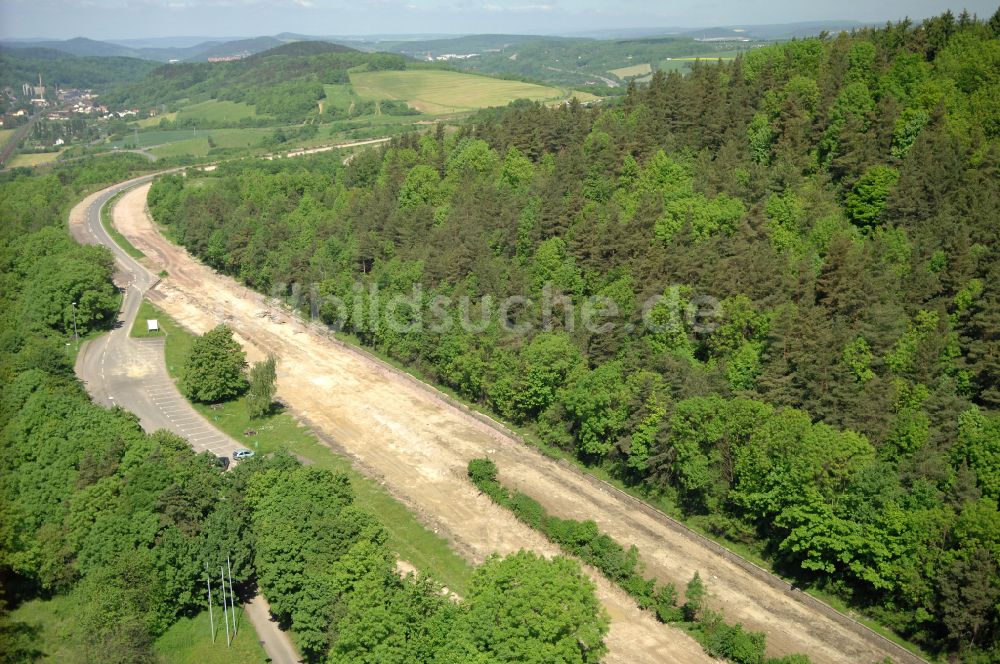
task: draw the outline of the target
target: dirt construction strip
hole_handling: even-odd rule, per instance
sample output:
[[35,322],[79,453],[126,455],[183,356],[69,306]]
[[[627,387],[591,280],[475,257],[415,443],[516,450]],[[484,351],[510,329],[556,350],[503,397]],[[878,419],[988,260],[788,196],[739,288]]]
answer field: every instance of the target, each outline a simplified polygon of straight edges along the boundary
[[[469,459],[486,455],[498,462],[504,483],[524,489],[557,516],[591,519],[622,544],[638,546],[648,574],[682,587],[697,569],[709,586],[712,607],[723,611],[727,619],[767,633],[769,656],[805,652],[816,662],[855,664],[880,661],[890,655],[898,661],[909,659],[892,645],[857,630],[788,592],[782,581],[764,579],[613,491],[555,462],[447,402],[445,398],[386,365],[327,337],[324,333],[269,306],[265,298],[202,265],[161,236],[145,212],[146,185],[126,194],[114,210],[117,228],[146,255],[147,267],[156,272],[163,269],[170,275],[149,292],[149,297],[179,322],[199,334],[224,321],[233,327],[252,360],[272,352],[278,357],[279,396],[299,416],[355,461],[361,470],[380,480],[427,524],[448,537],[458,551],[476,563],[494,551],[509,553],[525,547],[549,555],[558,552],[552,544],[476,491],[464,476]],[[711,660],[691,638],[676,628],[659,624],[650,614],[639,610],[628,596],[590,570],[611,620],[608,662],[706,662]]]

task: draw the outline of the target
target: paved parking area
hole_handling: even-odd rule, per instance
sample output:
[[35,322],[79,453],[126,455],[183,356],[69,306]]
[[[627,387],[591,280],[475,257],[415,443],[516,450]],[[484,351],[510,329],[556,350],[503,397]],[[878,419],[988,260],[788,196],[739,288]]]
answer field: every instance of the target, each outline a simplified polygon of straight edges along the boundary
[[154,339],[131,339],[137,358],[156,367],[155,371],[139,381],[150,403],[160,414],[161,428],[165,428],[187,439],[196,452],[208,451],[214,454],[230,456],[234,450],[243,446],[217,429],[190,405],[167,374],[164,359],[164,338]]
[[117,192],[113,187],[83,204],[86,226],[73,225],[77,239],[83,242],[99,242],[108,246],[116,255],[118,265],[117,282],[124,285],[124,296],[117,326],[108,334],[84,344],[78,357],[76,369],[94,400],[109,407],[117,405],[137,415],[143,428],[149,432],[166,429],[186,439],[195,451],[230,457],[233,451],[245,446],[219,430],[189,404],[180,393],[167,372],[164,353],[166,340],[162,337],[150,338],[132,338],[129,334],[146,290],[156,283],[156,277],[112,242],[99,223],[100,207]]

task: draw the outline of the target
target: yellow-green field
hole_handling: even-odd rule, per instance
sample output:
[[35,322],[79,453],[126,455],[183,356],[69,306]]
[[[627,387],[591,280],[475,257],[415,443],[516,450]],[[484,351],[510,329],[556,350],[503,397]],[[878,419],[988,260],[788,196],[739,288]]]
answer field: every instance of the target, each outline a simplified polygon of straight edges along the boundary
[[176,117],[180,120],[186,120],[216,122],[237,122],[243,118],[254,118],[258,116],[254,106],[240,102],[209,100],[181,108]]
[[433,70],[408,70],[351,73],[351,81],[355,91],[361,99],[405,101],[412,107],[424,113],[453,113],[464,112],[486,107],[505,105],[516,99],[523,98],[539,101],[555,100],[563,96],[563,92],[556,88],[449,71]]
[[19,167],[31,167],[53,162],[58,158],[61,152],[53,152],[49,153],[17,154],[9,162],[8,167],[12,168]]
[[178,114],[177,112],[174,112],[145,118],[134,123],[136,125],[140,128],[145,128],[158,126],[161,120],[166,119],[170,121],[175,120]]
[[608,72],[622,79],[631,77],[640,76],[651,73],[652,69],[650,62],[611,70]]
[[15,133],[16,129],[0,129],[0,147],[2,147],[10,136]]
[[582,103],[594,102],[602,99],[602,97],[593,94],[589,92],[583,91],[574,90],[571,94],[572,96]]
[[325,106],[339,108],[347,110],[357,97],[352,88],[349,84],[325,84],[324,89],[326,98],[320,102]]
[[688,56],[669,58],[660,62],[659,68],[666,72],[674,70],[683,72],[687,70],[693,62],[700,60],[713,63],[720,59],[725,61],[732,60],[740,53],[745,51],[730,50],[724,51],[713,52],[692,56]]
[[211,148],[208,143],[209,136],[218,148],[244,148],[257,146],[264,137],[275,130],[271,128],[226,128],[228,129],[193,130],[189,129],[139,132],[137,136],[132,134],[110,144],[110,147],[121,148],[135,144],[143,148],[150,148],[150,152],[160,157],[187,155],[206,156]]

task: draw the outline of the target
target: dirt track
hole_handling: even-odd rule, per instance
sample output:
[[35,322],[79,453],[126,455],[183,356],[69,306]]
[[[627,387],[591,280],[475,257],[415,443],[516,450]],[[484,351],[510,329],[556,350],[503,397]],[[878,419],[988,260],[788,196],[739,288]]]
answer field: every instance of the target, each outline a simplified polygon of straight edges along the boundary
[[[880,661],[889,654],[844,627],[749,574],[744,570],[629,505],[620,498],[574,474],[530,448],[508,438],[399,376],[395,371],[343,347],[294,319],[279,315],[276,321],[258,315],[268,308],[263,297],[197,263],[185,251],[163,240],[144,211],[147,184],[126,195],[115,208],[115,222],[121,232],[148,257],[144,260],[155,273],[164,268],[169,274],[148,296],[190,330],[200,333],[223,321],[232,326],[254,360],[271,351],[278,357],[279,396],[294,412],[327,435],[366,472],[379,478],[427,523],[447,536],[459,552],[477,563],[494,550],[505,554],[526,547],[545,554],[556,554],[556,548],[480,494],[464,478],[468,459],[488,455],[498,463],[504,482],[525,489],[557,515],[592,519],[622,544],[637,544],[649,574],[683,586],[696,569],[709,586],[712,607],[723,610],[728,620],[768,633],[768,655],[804,652],[816,662],[855,664]],[[677,629],[660,624],[600,576],[592,572],[601,599],[612,618],[608,662],[712,662],[693,639]]]

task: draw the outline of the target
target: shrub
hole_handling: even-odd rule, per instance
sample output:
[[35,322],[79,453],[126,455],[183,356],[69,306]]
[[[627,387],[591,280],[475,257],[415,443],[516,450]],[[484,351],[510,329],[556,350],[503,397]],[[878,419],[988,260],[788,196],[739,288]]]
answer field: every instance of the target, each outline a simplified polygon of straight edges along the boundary
[[658,619],[663,623],[679,622],[683,617],[681,610],[677,605],[678,594],[675,585],[668,583],[657,588],[654,594],[654,606]]
[[494,462],[486,458],[478,458],[470,461],[468,465],[468,475],[473,483],[482,488],[484,483],[489,482],[496,482],[496,478],[498,470]]
[[519,519],[528,525],[536,529],[542,529],[543,521],[546,515],[545,510],[540,503],[524,493],[518,492],[514,492],[510,502],[510,508]]
[[763,664],[765,660],[765,634],[758,632],[746,632],[740,624],[731,625],[724,622],[720,616],[710,626],[706,624],[706,632],[704,642],[704,646],[707,652],[714,656],[727,659],[736,664]]

